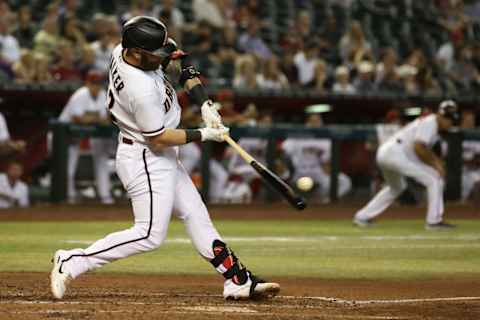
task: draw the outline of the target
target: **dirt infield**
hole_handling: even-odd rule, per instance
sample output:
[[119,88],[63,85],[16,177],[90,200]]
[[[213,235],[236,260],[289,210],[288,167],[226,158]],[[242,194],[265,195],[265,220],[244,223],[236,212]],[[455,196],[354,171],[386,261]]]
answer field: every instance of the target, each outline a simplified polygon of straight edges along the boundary
[[[280,278],[273,279],[281,284],[282,290],[279,296],[271,300],[244,302],[224,301],[221,296],[222,279],[218,276],[108,274],[99,272],[85,275],[74,281],[66,298],[61,301],[52,301],[47,273],[0,273],[0,319],[36,319],[102,319],[114,320],[155,319],[181,320],[251,319],[293,320],[300,319],[405,319],[480,320],[480,279],[476,276],[448,279],[410,280],[330,280],[315,278],[308,279]],[[243,206],[229,207],[215,206],[210,209],[213,220],[220,219],[349,219],[357,206],[336,205],[313,208],[300,212],[280,206]],[[128,204],[119,207],[81,206],[47,206],[24,210],[0,211],[0,221],[117,220],[128,220],[132,217]],[[385,219],[396,218],[424,218],[425,209],[417,207],[394,207],[384,215]],[[466,206],[448,206],[455,215],[448,218],[479,218],[480,214],[474,208]]]
[[309,279],[274,279],[281,283],[282,289],[281,295],[271,300],[247,302],[224,301],[221,297],[222,282],[220,277],[139,275],[117,274],[91,274],[77,279],[72,285],[68,295],[63,301],[52,301],[49,291],[48,274],[36,273],[2,273],[0,277],[0,319],[129,319],[167,319],[171,320],[186,319],[300,319],[417,319],[480,320],[480,279],[457,279],[402,282],[398,281],[370,281],[360,280],[348,281]]
[[[328,205],[312,206],[302,211],[298,211],[283,204],[243,205],[215,205],[209,206],[209,211],[213,220],[220,219],[249,220],[264,219],[284,220],[299,219],[303,220],[320,219],[351,219],[356,211],[366,203],[338,203]],[[57,221],[110,220],[129,220],[133,217],[129,203],[114,206],[103,205],[93,205],[89,206],[81,205],[47,205],[34,207],[26,209],[0,210],[0,221]],[[425,217],[426,208],[418,206],[393,206],[382,215],[380,219],[401,219],[405,218],[416,219]],[[469,205],[461,205],[449,204],[446,208],[446,219],[469,218],[480,218],[480,209]]]

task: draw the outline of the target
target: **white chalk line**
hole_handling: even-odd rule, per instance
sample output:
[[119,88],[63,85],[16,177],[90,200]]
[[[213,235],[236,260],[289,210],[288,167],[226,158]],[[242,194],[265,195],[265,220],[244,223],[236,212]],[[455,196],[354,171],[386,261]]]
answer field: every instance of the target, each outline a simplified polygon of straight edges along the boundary
[[[442,302],[465,301],[480,301],[480,297],[450,297],[428,298],[413,298],[385,300],[349,300],[331,297],[311,296],[277,296],[272,300],[312,300],[347,305],[372,304],[404,304],[430,302]],[[62,301],[40,300],[2,300],[0,304],[17,304],[30,305],[53,304],[51,303],[68,305],[87,304],[104,304],[109,303],[102,300],[98,301]],[[222,295],[212,294],[177,294],[155,293],[149,293],[148,297],[174,297],[197,298],[217,298],[222,299]],[[161,302],[148,302],[126,301],[121,304],[138,305],[167,305],[167,301]],[[130,296],[135,297],[135,293],[129,293],[117,292],[115,296]],[[280,308],[294,308],[298,306],[276,305],[273,306]],[[256,304],[257,307],[271,307],[274,305]],[[19,295],[12,295],[12,297],[16,297]],[[238,306],[247,306],[246,304]]]
[[[308,242],[333,241],[361,240],[380,241],[390,240],[409,241],[447,240],[468,241],[476,241],[480,240],[480,235],[476,234],[463,234],[465,235],[451,236],[430,236],[420,235],[398,236],[333,236],[300,237],[277,237],[273,236],[263,237],[226,237],[225,240],[231,242]],[[189,238],[181,237],[174,238],[166,239],[164,243],[180,243],[180,244],[192,242]],[[88,245],[92,244],[95,240],[63,240],[64,243],[77,244],[83,244]],[[477,244],[467,243],[470,245],[479,245]],[[459,246],[460,244],[455,245]]]

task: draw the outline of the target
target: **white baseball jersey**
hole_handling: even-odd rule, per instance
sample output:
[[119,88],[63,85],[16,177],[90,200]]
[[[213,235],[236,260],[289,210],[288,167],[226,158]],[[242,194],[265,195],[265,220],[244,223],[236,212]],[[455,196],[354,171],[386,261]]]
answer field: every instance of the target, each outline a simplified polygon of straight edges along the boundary
[[7,124],[5,119],[2,113],[0,113],[0,142],[3,141],[10,140],[10,135],[9,133]]
[[476,155],[480,155],[480,142],[478,141],[464,141],[462,145],[463,149],[463,161],[469,161],[473,160]]
[[400,143],[408,158],[420,161],[415,154],[414,147],[415,142],[423,142],[427,147],[431,148],[440,138],[438,128],[438,126],[435,113],[424,117],[418,118],[404,127],[392,136],[387,142],[396,141],[394,142]]
[[295,168],[312,168],[320,166],[322,164],[330,162],[331,154],[331,140],[327,139],[319,139],[307,138],[303,139],[295,138],[289,138],[282,143],[282,148],[290,157]]
[[101,90],[98,94],[96,98],[92,97],[89,90],[85,85],[75,91],[68,101],[61,114],[59,118],[60,122],[71,123],[75,116],[81,116],[89,112],[93,112],[98,113],[102,117],[107,117],[106,102],[106,94],[105,90]]
[[26,184],[20,181],[17,181],[14,186],[11,185],[6,174],[0,174],[0,208],[8,208],[13,207],[15,201],[20,207],[25,207],[29,205],[29,197],[28,188]]
[[399,124],[378,124],[377,126],[376,124],[376,129],[378,144],[380,145],[384,143],[397,132],[402,128]]
[[110,66],[108,96],[108,107],[114,122],[119,128],[122,135],[126,137],[141,143],[146,143],[146,137],[159,135],[167,128],[175,128],[180,124],[181,109],[179,105],[176,93],[172,86],[164,74],[161,68],[154,71],[143,71],[128,64],[122,57],[122,46],[118,45],[113,51]]
[[462,145],[463,147],[463,159],[464,163],[462,173],[462,199],[464,200],[468,199],[476,184],[480,182],[480,169],[475,165],[470,165],[469,162],[474,160],[475,157],[480,155],[480,141],[464,141]]

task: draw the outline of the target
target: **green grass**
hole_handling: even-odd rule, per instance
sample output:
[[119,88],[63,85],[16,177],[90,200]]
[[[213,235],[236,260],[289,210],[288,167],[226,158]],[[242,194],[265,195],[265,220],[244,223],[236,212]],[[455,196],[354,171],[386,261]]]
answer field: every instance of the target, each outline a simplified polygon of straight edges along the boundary
[[[224,220],[216,222],[216,226],[229,243],[244,264],[258,273],[268,275],[303,277],[370,279],[441,278],[453,275],[480,276],[480,220],[459,220],[457,230],[442,232],[425,231],[421,220],[382,221],[376,228],[366,229],[353,228],[350,221],[327,220],[309,221],[235,221]],[[94,241],[111,232],[121,230],[131,226],[126,222],[24,222],[0,223],[0,271],[32,271],[49,272],[51,254],[58,248],[86,247],[86,244],[71,243],[66,241]],[[198,256],[191,244],[178,241],[187,237],[180,222],[172,221],[169,230],[168,241],[160,248],[153,252],[128,258],[111,264],[99,271],[103,272],[213,274],[211,266]]]

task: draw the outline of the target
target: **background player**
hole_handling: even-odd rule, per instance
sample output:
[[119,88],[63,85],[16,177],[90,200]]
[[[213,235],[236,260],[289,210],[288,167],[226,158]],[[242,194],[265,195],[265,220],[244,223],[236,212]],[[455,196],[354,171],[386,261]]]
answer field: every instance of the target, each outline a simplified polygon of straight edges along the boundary
[[0,208],[9,208],[18,206],[23,207],[27,207],[29,204],[29,192],[28,187],[25,183],[20,180],[23,174],[23,167],[20,163],[15,161],[11,161],[7,166],[6,174],[0,174]]
[[366,206],[356,213],[353,222],[359,226],[367,226],[371,224],[373,219],[384,211],[407,187],[405,177],[410,177],[426,187],[428,196],[428,208],[426,220],[426,229],[448,229],[454,226],[443,221],[444,205],[443,199],[444,181],[446,174],[443,162],[430,148],[440,139],[439,133],[449,129],[460,120],[457,104],[451,100],[446,100],[440,104],[437,113],[419,118],[407,125],[382,144],[377,152],[377,162],[383,174],[386,185]]
[[[462,200],[466,201],[470,198],[474,199],[474,203],[478,203],[480,195],[480,142],[473,140],[463,141],[463,152],[462,157],[463,157],[462,180]],[[471,111],[465,111],[462,115],[462,122],[461,127],[464,129],[470,129],[475,128],[475,114]]]
[[[311,177],[315,183],[319,187],[319,191],[322,202],[328,201],[331,180],[330,175],[331,147],[331,139],[309,138],[288,138],[283,142],[282,147],[284,151],[291,159],[294,169],[293,180],[295,181],[302,177]],[[352,185],[351,180],[346,174],[340,172],[338,176],[338,190],[337,188],[338,197],[340,198],[347,194],[351,189]],[[309,114],[306,120],[306,127],[315,128],[323,127],[323,121],[320,114]]]
[[166,27],[159,20],[143,16],[138,16],[127,21],[123,26],[122,43],[114,49],[109,70],[108,106],[112,119],[120,130],[116,161],[117,172],[131,200],[135,222],[132,228],[111,234],[96,242],[86,249],[58,250],[53,257],[54,266],[51,275],[51,289],[54,297],[59,299],[64,296],[68,282],[82,274],[116,260],[158,248],[165,239],[172,212],[184,223],[187,232],[199,254],[211,263],[217,271],[225,277],[223,296],[227,299],[246,299],[256,296],[263,297],[276,294],[280,289],[277,283],[266,283],[254,276],[244,267],[222,239],[211,222],[207,209],[193,183],[178,158],[178,145],[205,140],[223,141],[228,129],[223,126],[219,115],[208,98],[198,77],[199,73],[184,61],[179,83],[188,90],[191,99],[201,106],[202,118],[208,127],[197,130],[176,129],[179,124],[181,111],[175,91],[163,71],[170,60],[184,55],[168,37]]
[[[247,202],[251,202],[253,194],[258,194],[257,190],[252,190],[251,186],[256,179],[259,179],[258,173],[247,163],[243,159],[240,155],[231,148],[227,148],[227,154],[229,155],[228,170],[230,177],[223,196],[225,202],[243,202],[239,199],[243,199]],[[248,153],[260,163],[266,163],[266,155],[268,140],[266,139],[254,137],[244,137],[239,139],[237,143]],[[249,113],[250,118],[244,120],[246,124],[252,126],[267,127],[272,125],[272,115],[268,112],[258,114],[255,106],[255,111]]]
[[[12,140],[8,128],[7,123],[2,113],[0,113],[0,157],[6,157],[18,153],[22,153],[26,150],[26,145],[25,141],[21,140]],[[0,101],[1,104],[1,98]]]
[[[105,81],[105,77],[97,71],[92,70],[87,73],[84,86],[76,90],[70,98],[59,117],[59,121],[67,123],[84,124],[105,124],[110,122],[107,115],[106,104],[106,91],[102,88]],[[111,186],[110,179],[110,172],[108,164],[109,150],[111,150],[113,142],[111,139],[97,138],[90,138],[90,146],[92,153],[97,190],[98,196],[103,204],[113,204],[113,199],[110,193]],[[79,141],[72,141],[68,150],[68,197],[70,202],[75,202],[77,195],[75,187],[75,177],[79,156]]]

